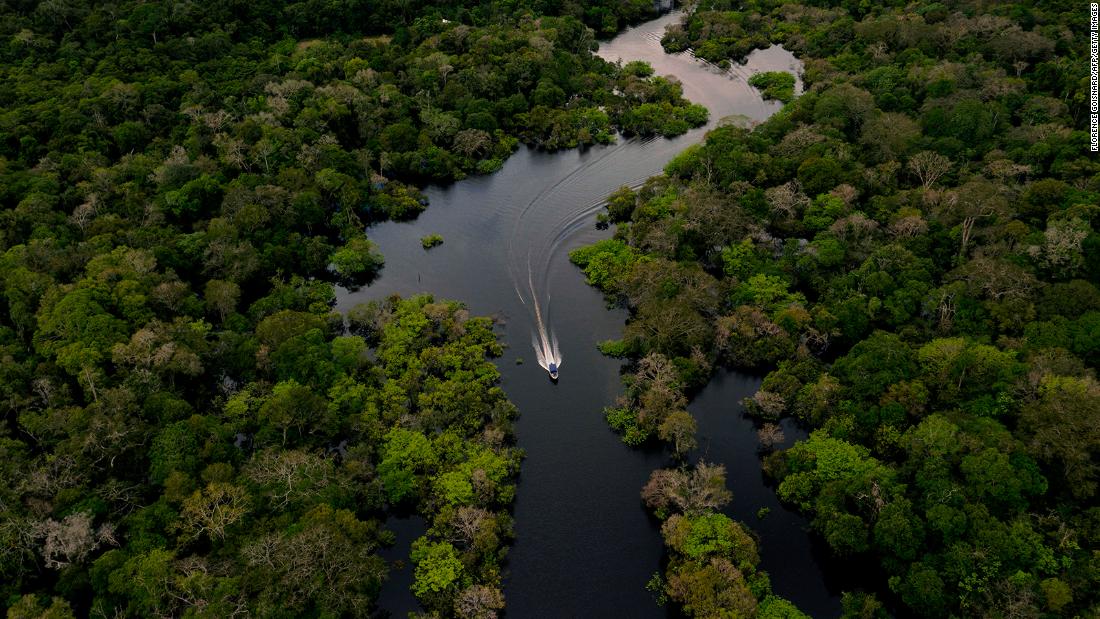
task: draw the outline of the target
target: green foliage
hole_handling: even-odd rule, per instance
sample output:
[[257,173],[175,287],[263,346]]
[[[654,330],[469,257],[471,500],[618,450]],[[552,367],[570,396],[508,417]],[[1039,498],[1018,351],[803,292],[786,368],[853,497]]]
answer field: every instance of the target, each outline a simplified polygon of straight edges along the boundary
[[442,244],[444,240],[442,236],[438,234],[432,234],[421,238],[421,246],[426,250],[433,248]]
[[805,619],[810,616],[802,612],[792,603],[784,599],[773,595],[769,595],[758,604],[756,617],[759,619]]
[[584,271],[588,282],[606,293],[611,294],[616,288],[617,280],[627,274],[638,263],[644,260],[639,253],[625,243],[616,239],[606,239],[591,246],[578,249],[570,252],[570,260]]
[[443,594],[455,594],[461,587],[465,578],[464,567],[455,548],[447,542],[432,543],[420,537],[414,544],[410,556],[415,566],[413,591],[422,601],[429,602]]
[[764,98],[778,100],[784,103],[790,102],[794,97],[795,77],[789,73],[783,72],[765,72],[752,75],[748,81],[751,86],[761,90]]
[[335,272],[343,278],[351,280],[361,279],[371,276],[381,269],[384,262],[383,258],[377,251],[373,243],[365,238],[353,238],[332,254],[331,259]]
[[35,595],[28,594],[23,596],[8,608],[7,615],[8,619],[22,619],[26,618],[45,619],[70,619],[75,617],[71,607],[64,599],[56,597],[52,598],[48,606]]
[[745,239],[740,242],[729,246],[723,249],[721,256],[723,264],[723,270],[726,275],[741,280],[747,280],[761,269],[763,262],[757,254],[752,239]]
[[629,220],[637,203],[637,197],[634,191],[629,187],[624,186],[612,193],[608,198],[607,208],[610,221],[618,223]]
[[386,436],[382,451],[382,458],[379,464],[379,475],[390,501],[396,503],[414,495],[417,490],[417,474],[429,470],[438,464],[438,457],[435,453],[430,440],[422,433],[394,427]]
[[813,433],[806,441],[800,442],[786,452],[790,474],[786,476],[777,491],[781,499],[809,508],[809,500],[825,486],[833,486],[839,489],[855,489],[863,481],[876,478],[888,481],[890,476],[889,471],[869,455],[866,449],[839,439],[831,438],[821,431]]
[[167,426],[157,434],[153,441],[150,451],[150,478],[155,483],[163,483],[174,472],[188,473],[193,474],[199,461],[198,455],[199,443],[193,429],[192,424],[186,421],[181,421]]
[[819,231],[827,228],[843,215],[846,209],[842,200],[834,195],[822,194],[816,197],[812,204],[807,208],[803,218],[803,223],[808,230]]
[[763,274],[757,274],[750,277],[734,291],[733,302],[739,305],[754,305],[771,313],[775,313],[793,304],[804,304],[805,300],[800,294],[788,291],[789,283],[780,277]]
[[630,344],[622,340],[608,340],[599,343],[597,346],[601,353],[610,357],[627,357],[632,352]]
[[639,425],[637,411],[627,407],[606,407],[603,412],[611,428],[622,435],[623,442],[631,446],[640,446],[651,438],[652,432]]
[[809,157],[798,166],[797,179],[809,194],[823,193],[835,188],[844,178],[842,164],[831,158]]
[[[698,559],[710,554],[719,554],[732,557],[739,560],[743,557],[746,551],[743,547],[746,543],[743,537],[739,538],[738,533],[744,534],[739,527],[723,514],[710,514],[694,519],[690,523],[690,528],[681,550],[684,554],[693,559]],[[748,548],[753,545],[749,541]]]

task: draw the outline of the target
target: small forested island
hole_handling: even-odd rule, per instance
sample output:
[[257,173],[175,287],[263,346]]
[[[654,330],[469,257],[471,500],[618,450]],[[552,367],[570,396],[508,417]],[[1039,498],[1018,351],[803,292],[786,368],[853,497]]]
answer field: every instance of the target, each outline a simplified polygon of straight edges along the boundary
[[[556,612],[553,590],[538,609],[508,606],[509,574],[540,572],[540,564],[510,560],[525,452],[507,372],[542,372],[505,351],[503,317],[474,316],[466,302],[426,292],[339,305],[386,273],[386,255],[371,237],[375,227],[425,214],[432,187],[497,174],[516,151],[578,153],[577,173],[611,173],[580,158],[646,140],[698,136],[654,177],[652,166],[612,194],[576,198],[597,209],[545,231],[556,242],[598,220],[612,228],[568,253],[577,286],[628,315],[620,338],[585,344],[623,364],[619,399],[585,403],[623,458],[642,447],[666,462],[627,492],[654,535],[652,578],[618,594],[643,599],[655,616],[801,618],[797,586],[779,585],[761,565],[769,545],[752,528],[777,512],[752,504],[743,523],[729,516],[731,477],[766,475],[784,510],[804,519],[830,568],[851,575],[831,599],[843,617],[1090,617],[1100,612],[1100,160],[1089,149],[1088,5],[1080,2],[820,2],[700,0],[681,7],[658,45],[750,87],[774,115],[758,124],[713,118],[678,78],[629,57],[613,63],[595,54],[601,43],[669,7],[649,1],[477,2],[26,0],[0,4],[0,605],[9,619],[84,617],[370,617],[387,613],[379,598],[404,567],[416,617],[480,618]],[[689,403],[719,371],[763,377],[759,388],[729,408],[754,422],[761,467],[742,471],[708,459]],[[440,259],[466,246],[459,230],[428,228],[409,238],[416,252]],[[738,73],[749,54],[777,45],[796,55],[802,69]],[[394,520],[414,517],[424,525],[397,561]],[[571,357],[560,390],[592,375]],[[587,444],[562,435],[562,453]],[[524,210],[539,196],[518,196]]]

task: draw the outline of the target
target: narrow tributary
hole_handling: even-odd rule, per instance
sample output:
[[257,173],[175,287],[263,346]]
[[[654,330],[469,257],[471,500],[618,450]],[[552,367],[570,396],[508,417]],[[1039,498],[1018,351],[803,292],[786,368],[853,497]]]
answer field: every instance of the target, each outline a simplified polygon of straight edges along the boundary
[[[378,224],[367,231],[387,259],[380,277],[368,287],[338,296],[341,311],[367,300],[425,292],[466,303],[473,313],[499,317],[501,337],[509,348],[498,363],[507,395],[522,411],[517,427],[518,442],[526,452],[515,508],[517,538],[509,556],[506,592],[509,617],[663,617],[643,587],[660,567],[662,547],[658,529],[640,503],[639,492],[653,469],[669,464],[664,454],[627,449],[607,427],[600,411],[620,393],[620,362],[599,355],[595,343],[620,336],[626,313],[608,309],[601,295],[584,283],[583,275],[568,262],[568,251],[610,237],[611,231],[596,229],[595,219],[604,198],[622,185],[638,185],[721,121],[763,121],[780,107],[764,100],[744,80],[753,72],[773,70],[801,71],[797,59],[778,46],[752,53],[745,65],[727,73],[685,54],[666,55],[658,42],[666,26],[681,17],[676,12],[638,26],[601,45],[599,55],[609,60],[647,60],[660,75],[674,75],[683,85],[685,97],[710,109],[710,124],[674,139],[621,139],[613,145],[549,153],[521,147],[497,173],[425,190],[431,206],[414,222]],[[761,475],[751,423],[741,418],[739,401],[754,392],[759,380],[737,373],[722,373],[697,398],[690,408],[700,421],[700,451],[709,461],[726,463],[735,500],[729,511],[761,534],[762,564],[772,576],[774,591],[815,616],[837,616],[840,601],[829,589],[802,519],[779,506]],[[560,382],[552,385],[530,346],[535,325],[530,307],[519,299],[517,287],[549,300],[541,318],[557,337],[562,363]],[[405,574],[384,589],[380,605],[398,617],[416,608]],[[440,233],[445,243],[429,251],[422,250],[420,237]],[[394,523],[407,538],[416,521]],[[755,515],[760,507],[772,507],[768,517],[758,522]]]

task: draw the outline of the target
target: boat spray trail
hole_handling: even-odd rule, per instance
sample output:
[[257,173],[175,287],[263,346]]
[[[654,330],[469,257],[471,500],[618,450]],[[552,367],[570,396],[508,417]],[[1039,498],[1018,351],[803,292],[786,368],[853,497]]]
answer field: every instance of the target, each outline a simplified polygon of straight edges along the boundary
[[[535,330],[532,334],[532,346],[535,352],[539,365],[550,373],[552,363],[557,369],[563,364],[557,338],[552,329],[548,329],[544,320],[540,301],[535,290],[530,262],[528,262],[528,285],[531,295],[531,306],[534,312],[535,324]],[[522,294],[519,299],[526,305],[527,303]],[[549,308],[549,297],[547,293],[547,311]]]

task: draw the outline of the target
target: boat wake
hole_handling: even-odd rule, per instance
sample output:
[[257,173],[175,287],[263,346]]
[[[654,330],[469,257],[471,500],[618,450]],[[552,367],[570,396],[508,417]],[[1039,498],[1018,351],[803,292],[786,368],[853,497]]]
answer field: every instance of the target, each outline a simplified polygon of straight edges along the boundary
[[[598,199],[592,200],[590,189],[594,180],[607,174],[621,175],[622,155],[631,147],[661,144],[656,138],[648,139],[618,139],[616,144],[595,149],[584,161],[578,158],[573,169],[532,197],[517,214],[509,240],[508,257],[509,271],[516,295],[529,312],[532,320],[532,347],[540,366],[555,379],[562,362],[562,354],[553,328],[550,307],[550,274],[553,266],[564,260],[571,240],[579,233],[592,226],[596,217],[606,203],[606,191],[600,190]],[[636,189],[645,183],[646,179],[661,172],[660,164],[650,169],[632,169],[624,185]]]
[[[535,329],[532,333],[532,347],[540,366],[556,378],[556,374],[562,363],[562,357],[557,338],[552,329],[548,328],[543,318],[543,311],[542,306],[535,291],[534,280],[530,262],[528,260],[528,286],[530,293],[530,304],[527,297],[522,293],[517,284],[516,291],[522,303],[530,307],[533,311],[535,324]],[[546,305],[549,310],[549,296],[547,296]]]
[[[607,202],[604,196],[592,201],[587,196],[591,180],[611,171],[620,163],[619,155],[626,152],[630,144],[646,142],[636,138],[632,140],[621,139],[614,145],[600,148],[585,161],[578,161],[575,168],[534,196],[517,215],[509,242],[509,270],[517,296],[530,313],[533,327],[531,341],[539,365],[555,379],[563,360],[558,341],[553,329],[550,308],[550,274],[553,264],[564,259],[569,241],[578,233],[592,226],[593,220]],[[659,167],[642,170],[641,175],[628,179],[627,185],[637,189],[646,179],[660,171]]]
[[[556,201],[550,198],[559,192],[576,185],[581,178],[600,174],[604,166],[614,160],[612,156],[626,148],[626,141],[622,140],[614,146],[604,149],[597,158],[577,167],[553,184],[545,188],[532,198],[517,215],[509,242],[509,269],[517,296],[530,312],[533,320],[532,347],[540,366],[555,379],[563,360],[557,338],[550,324],[549,274],[553,260],[559,257],[565,242],[572,234],[584,227],[584,222],[594,217],[604,203],[603,199],[562,212],[539,208],[545,205],[571,204],[571,200]],[[518,244],[527,244],[525,260],[517,255]]]
[[556,373],[562,364],[561,355],[559,351],[556,337],[551,331],[548,338],[546,330],[540,328],[538,334],[532,333],[532,345],[536,353],[539,365],[544,369],[552,373]]
[[[536,320],[537,332],[532,333],[532,345],[537,357],[538,363],[543,368],[555,376],[562,363],[562,358],[556,336],[551,329],[549,333],[539,316]],[[536,315],[541,314],[536,302]]]

